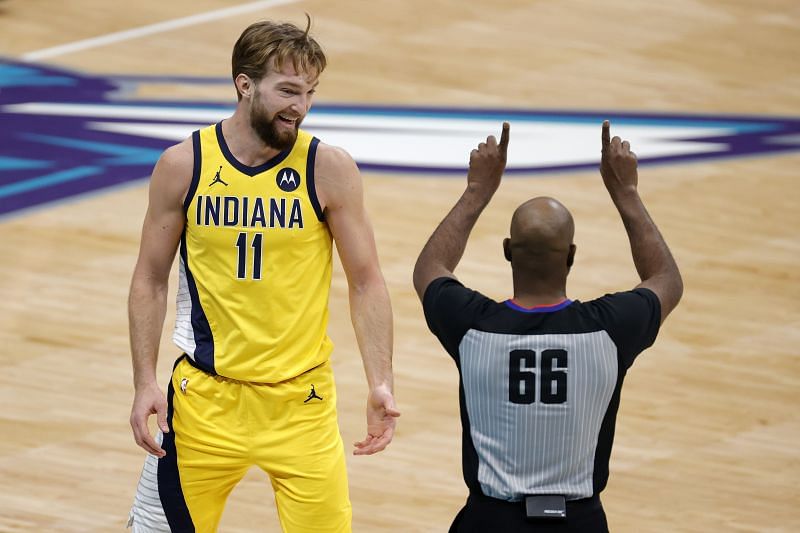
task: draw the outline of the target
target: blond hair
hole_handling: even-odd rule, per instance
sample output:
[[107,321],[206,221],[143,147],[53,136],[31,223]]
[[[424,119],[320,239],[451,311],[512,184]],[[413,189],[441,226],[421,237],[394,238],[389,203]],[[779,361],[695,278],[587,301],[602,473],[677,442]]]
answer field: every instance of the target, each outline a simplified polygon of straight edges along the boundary
[[[327,59],[320,45],[309,34],[312,19],[306,14],[308,22],[305,31],[290,23],[278,23],[270,21],[261,21],[250,25],[242,33],[234,45],[232,56],[232,76],[234,81],[239,74],[245,74],[256,82],[268,73],[270,68],[281,69],[287,61],[291,61],[296,71],[312,74],[315,79],[326,67]],[[237,90],[238,99],[242,97]]]

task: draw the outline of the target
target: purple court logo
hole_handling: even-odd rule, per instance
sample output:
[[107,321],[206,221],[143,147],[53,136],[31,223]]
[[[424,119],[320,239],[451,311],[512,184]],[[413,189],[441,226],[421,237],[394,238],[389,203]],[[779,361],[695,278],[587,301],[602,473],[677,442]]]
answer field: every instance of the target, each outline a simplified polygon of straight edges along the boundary
[[[720,158],[766,155],[800,150],[800,118],[623,113],[617,112],[571,112],[513,109],[487,109],[317,104],[304,122],[304,128],[326,143],[343,147],[352,154],[362,171],[442,176],[464,176],[470,150],[490,133],[499,134],[501,121],[511,121],[512,135],[507,171],[508,175],[529,176],[567,171],[596,171],[599,155],[599,130],[602,119],[611,119],[613,133],[631,140],[642,165],[691,162]],[[234,106],[216,103],[155,101],[127,98],[139,84],[177,83],[188,84],[231,83],[227,78],[96,76],[34,64],[0,60],[0,110],[3,120],[0,136],[0,216],[148,177],[162,150],[190,136],[191,132],[230,116]],[[279,175],[278,186],[288,191],[300,186],[300,175],[286,168]],[[226,177],[221,174],[215,188],[225,188]]]

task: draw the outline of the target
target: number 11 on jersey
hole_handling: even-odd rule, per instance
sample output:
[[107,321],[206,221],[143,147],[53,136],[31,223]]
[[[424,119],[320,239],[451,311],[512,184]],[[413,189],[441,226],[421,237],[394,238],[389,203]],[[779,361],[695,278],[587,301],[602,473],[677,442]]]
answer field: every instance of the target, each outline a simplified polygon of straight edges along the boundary
[[248,247],[248,233],[244,232],[240,232],[236,243],[237,253],[237,278],[242,280],[247,279],[248,252],[248,248],[253,248],[252,267],[252,280],[260,280],[262,272],[262,251],[263,233],[257,233],[253,234],[252,241]]

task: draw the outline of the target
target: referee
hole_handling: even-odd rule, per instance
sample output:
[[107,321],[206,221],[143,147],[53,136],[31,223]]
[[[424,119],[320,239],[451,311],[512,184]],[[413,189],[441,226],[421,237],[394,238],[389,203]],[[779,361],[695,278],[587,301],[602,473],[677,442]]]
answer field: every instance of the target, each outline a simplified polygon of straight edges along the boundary
[[598,494],[605,488],[622,382],[637,355],[654,343],[660,326],[681,298],[682,282],[679,270],[665,242],[645,208],[637,190],[637,160],[627,141],[610,137],[608,120],[603,123],[600,174],[628,234],[634,263],[642,282],[632,290],[610,294],[584,303],[566,298],[566,279],[575,258],[574,223],[569,211],[553,198],[541,197],[524,202],[511,217],[510,237],[503,241],[504,253],[512,268],[514,298],[499,303],[462,285],[452,274],[461,258],[473,226],[499,186],[506,162],[510,125],[504,123],[499,145],[493,135],[471,152],[466,190],[426,243],[415,265],[414,282],[429,327],[455,361],[460,375],[460,406],[463,429],[462,455],[463,475],[469,490],[468,500],[453,522],[450,532],[601,532],[609,530]]

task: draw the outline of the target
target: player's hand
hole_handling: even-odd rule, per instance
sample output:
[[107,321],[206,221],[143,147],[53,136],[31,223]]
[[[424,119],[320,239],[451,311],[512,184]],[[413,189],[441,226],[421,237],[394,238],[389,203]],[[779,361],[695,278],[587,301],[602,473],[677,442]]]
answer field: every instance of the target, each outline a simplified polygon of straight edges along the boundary
[[156,414],[158,426],[164,434],[170,431],[166,422],[167,403],[166,398],[156,384],[136,390],[130,418],[130,422],[136,443],[150,454],[160,458],[166,455],[165,451],[161,448],[150,433],[147,422],[150,415]]
[[638,173],[637,169],[638,163],[636,154],[630,150],[630,145],[628,141],[622,141],[617,135],[610,140],[610,122],[607,120],[603,122],[601,135],[602,151],[600,170],[605,186],[612,196],[618,193],[629,191],[635,191],[638,185]]
[[392,440],[396,424],[396,418],[400,416],[400,412],[396,409],[393,396],[388,386],[380,386],[370,391],[367,403],[367,437],[362,441],[354,443],[355,448],[354,455],[370,455],[384,450]]
[[499,145],[494,136],[489,136],[486,141],[479,144],[477,148],[471,150],[468,175],[468,188],[489,196],[493,195],[499,186],[506,165],[510,126],[508,122],[503,122],[501,137]]

